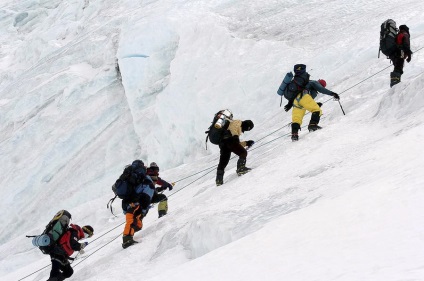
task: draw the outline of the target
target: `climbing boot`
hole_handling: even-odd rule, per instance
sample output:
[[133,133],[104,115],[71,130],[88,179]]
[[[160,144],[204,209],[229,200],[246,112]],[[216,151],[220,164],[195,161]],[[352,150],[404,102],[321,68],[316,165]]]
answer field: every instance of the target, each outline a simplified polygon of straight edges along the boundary
[[237,168],[236,173],[240,176],[247,173],[252,169],[245,166],[246,162],[246,158],[241,158],[241,156],[238,160],[237,164]]
[[312,132],[317,130],[322,129],[322,127],[317,125],[318,124],[309,124],[308,127],[309,132]]
[[166,215],[167,213],[167,212],[163,210],[159,210],[161,211],[158,211],[158,218],[160,218]]
[[309,133],[310,132],[315,131],[323,128],[322,127],[318,126],[319,120],[320,122],[320,112],[318,111],[312,113],[310,122],[308,126]]
[[401,73],[397,72],[391,72],[390,75],[390,87],[392,87],[397,84],[401,82]]
[[129,235],[125,235],[124,234],[123,239],[122,247],[125,249],[130,246],[135,244],[137,243],[139,243],[132,238],[134,237]]
[[217,170],[216,181],[216,186],[219,186],[223,184],[224,170]]
[[54,277],[50,277],[47,281],[61,281],[65,280],[65,278],[62,273],[59,273],[58,275]]
[[291,126],[292,130],[291,139],[293,141],[298,141],[299,138],[298,133],[298,132],[301,128],[299,123],[292,123]]

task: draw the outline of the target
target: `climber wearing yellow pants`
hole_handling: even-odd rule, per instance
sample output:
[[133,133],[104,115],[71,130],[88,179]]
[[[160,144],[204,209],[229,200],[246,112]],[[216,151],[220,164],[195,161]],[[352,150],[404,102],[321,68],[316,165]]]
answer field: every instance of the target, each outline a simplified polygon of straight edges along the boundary
[[168,199],[166,195],[161,192],[165,191],[165,190],[169,189],[170,192],[175,184],[176,183],[169,183],[161,178],[160,176],[159,178],[159,169],[158,165],[154,162],[153,161],[147,169],[147,174],[152,180],[155,185],[160,185],[156,189],[152,199],[152,203],[159,203],[158,206],[158,214],[159,218],[162,217],[167,214],[168,208]]
[[322,128],[318,125],[322,111],[319,104],[315,102],[314,98],[317,96],[318,92],[328,95],[333,96],[335,100],[339,100],[339,95],[325,88],[326,86],[326,81],[322,79],[317,80],[319,81],[310,80],[306,86],[304,91],[297,96],[293,103],[292,118],[292,133],[291,137],[292,141],[298,141],[298,131],[300,130],[301,126],[306,110],[312,113],[310,122],[308,126],[308,131],[314,131]]

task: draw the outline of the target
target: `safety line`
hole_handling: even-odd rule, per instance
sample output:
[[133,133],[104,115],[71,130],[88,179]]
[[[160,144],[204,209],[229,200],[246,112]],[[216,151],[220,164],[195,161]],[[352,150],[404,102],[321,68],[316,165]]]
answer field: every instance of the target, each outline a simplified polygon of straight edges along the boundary
[[[357,83],[350,87],[342,91],[339,95],[341,95],[351,89],[361,84],[367,80],[373,77],[387,69],[393,66],[391,65],[390,65],[386,67],[366,78]],[[258,146],[255,145],[255,147],[251,149],[251,151],[261,147],[272,142],[285,136],[291,135],[289,134],[291,133],[287,133],[272,140],[264,143]],[[289,126],[292,122],[291,122],[277,129],[273,132],[261,138],[256,142],[258,142],[267,137],[284,128],[285,127]],[[424,48],[424,46],[415,51],[412,53],[416,53],[418,52]],[[334,99],[330,98],[323,102],[323,104],[328,102],[329,101]],[[310,112],[306,112],[308,113],[304,115],[306,115],[310,114]],[[303,128],[307,127],[306,125],[301,128]]]
[[[177,193],[195,182],[200,179],[204,177],[214,170],[212,169],[218,166],[214,165],[203,170],[176,181],[177,182],[184,180],[203,172],[208,171],[208,172],[191,182],[176,191],[168,196],[169,197]],[[355,87],[359,85],[390,67],[393,65],[389,65],[383,69],[364,79],[354,85],[343,91],[338,95],[340,95]],[[75,267],[84,261],[95,253],[109,244],[122,235],[120,233],[119,235],[99,248],[83,259],[74,266]],[[252,148],[248,150],[251,151],[255,150],[272,142],[290,134],[291,133],[287,133],[272,140],[261,144]],[[267,137],[271,135],[285,127],[290,126],[291,122],[275,130],[271,133],[259,139],[258,142]],[[91,243],[102,237],[106,234],[119,227],[126,223],[123,222],[100,236],[92,241]],[[46,268],[51,265],[48,265],[18,280],[20,281]],[[424,48],[424,46],[415,51],[414,53],[418,52]],[[333,99],[333,97],[323,102],[323,104]],[[235,158],[237,156],[232,156],[230,160]],[[309,111],[306,115],[311,113]],[[308,127],[306,125],[302,128]]]
[[[112,242],[116,240],[118,238],[122,236],[121,232],[119,235],[114,238],[97,249],[91,253],[87,256],[85,257],[74,266],[74,268],[80,264],[100,250],[108,245]],[[125,222],[119,225],[117,226],[120,226],[125,223]]]

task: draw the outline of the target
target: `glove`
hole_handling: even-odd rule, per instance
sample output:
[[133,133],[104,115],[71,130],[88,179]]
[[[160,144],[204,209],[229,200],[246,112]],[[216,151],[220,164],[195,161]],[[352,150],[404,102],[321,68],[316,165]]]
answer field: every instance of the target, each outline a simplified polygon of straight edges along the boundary
[[254,141],[252,140],[248,140],[250,141],[246,141],[246,145],[249,149],[254,143]]
[[323,103],[319,102],[316,104],[320,107],[323,105],[321,104]]
[[334,100],[338,101],[340,98],[338,94],[337,93],[333,93]]
[[[168,188],[170,192],[173,188],[173,184],[172,183],[168,185]],[[175,183],[174,182],[174,184],[175,184]]]
[[411,57],[413,56],[409,55],[408,56],[406,60],[408,63],[411,61]]
[[82,242],[84,243],[80,243],[80,251],[79,251],[82,255],[84,253],[83,249],[88,245],[88,242]]
[[288,102],[287,105],[284,106],[284,110],[287,112],[291,109],[293,105],[293,101],[292,100]]

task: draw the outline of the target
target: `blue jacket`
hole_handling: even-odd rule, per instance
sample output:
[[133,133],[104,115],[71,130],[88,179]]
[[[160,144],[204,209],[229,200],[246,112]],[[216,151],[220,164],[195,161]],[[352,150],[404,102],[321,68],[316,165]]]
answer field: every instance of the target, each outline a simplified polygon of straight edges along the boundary
[[304,87],[307,89],[308,89],[310,94],[313,99],[315,99],[318,93],[319,92],[326,95],[333,96],[333,92],[323,87],[319,82],[314,80],[310,80],[308,84]]

